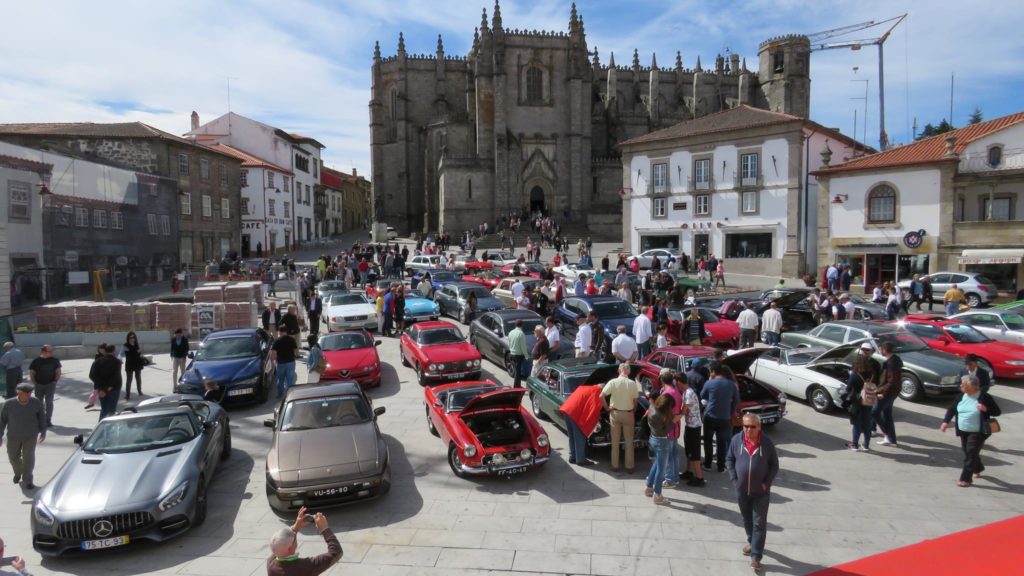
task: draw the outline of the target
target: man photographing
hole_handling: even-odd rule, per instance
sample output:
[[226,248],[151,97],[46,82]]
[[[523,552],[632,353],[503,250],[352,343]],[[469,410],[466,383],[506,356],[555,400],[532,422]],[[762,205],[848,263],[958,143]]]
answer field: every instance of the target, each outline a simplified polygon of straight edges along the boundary
[[[267,576],[316,576],[326,571],[341,559],[343,551],[338,539],[329,528],[327,518],[320,512],[314,516],[306,514],[306,508],[302,507],[298,512],[295,523],[289,528],[282,528],[271,538],[270,547],[273,555],[267,561]],[[298,545],[296,535],[302,528],[314,524],[328,546],[328,552],[311,558],[299,558],[296,552]]]

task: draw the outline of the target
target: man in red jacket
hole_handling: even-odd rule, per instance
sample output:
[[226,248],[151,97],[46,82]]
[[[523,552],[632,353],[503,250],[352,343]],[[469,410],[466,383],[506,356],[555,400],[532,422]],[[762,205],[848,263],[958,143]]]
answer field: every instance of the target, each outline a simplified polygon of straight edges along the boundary
[[[267,576],[316,576],[326,571],[341,559],[343,551],[337,538],[329,528],[326,517],[321,513],[311,516],[306,514],[306,508],[302,507],[298,512],[296,520],[291,528],[283,528],[271,538],[270,546],[273,555],[267,561]],[[296,553],[297,547],[296,533],[309,524],[314,524],[328,546],[328,552],[311,558],[299,558]]]
[[602,404],[600,396],[602,387],[598,385],[577,386],[560,408],[560,412],[563,416],[568,436],[570,453],[569,462],[582,466],[588,466],[594,463],[586,458],[586,451],[587,439],[594,431],[598,423],[602,409]]

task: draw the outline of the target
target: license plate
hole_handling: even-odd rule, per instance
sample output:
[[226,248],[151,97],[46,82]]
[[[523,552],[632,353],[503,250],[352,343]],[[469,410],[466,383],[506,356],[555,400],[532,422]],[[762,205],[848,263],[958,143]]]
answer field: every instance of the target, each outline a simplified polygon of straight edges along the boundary
[[252,394],[255,390],[251,387],[244,388],[237,388],[229,390],[227,393],[228,396],[239,396],[248,394]]
[[467,374],[464,372],[459,372],[455,373],[447,373],[445,376],[453,378],[457,378],[465,376]]
[[779,418],[776,416],[771,416],[769,417],[764,417],[760,419],[761,423],[764,424],[771,424],[777,422]]
[[311,491],[311,497],[328,497],[346,494],[350,491],[348,486],[343,486],[341,487],[335,487]]
[[510,476],[520,474],[525,472],[530,469],[528,465],[523,465],[512,468],[504,469],[498,471],[496,475],[500,477],[505,476]]
[[98,540],[84,541],[81,542],[81,550],[95,550],[116,547],[126,545],[129,543],[129,536],[125,535],[125,536],[116,537]]

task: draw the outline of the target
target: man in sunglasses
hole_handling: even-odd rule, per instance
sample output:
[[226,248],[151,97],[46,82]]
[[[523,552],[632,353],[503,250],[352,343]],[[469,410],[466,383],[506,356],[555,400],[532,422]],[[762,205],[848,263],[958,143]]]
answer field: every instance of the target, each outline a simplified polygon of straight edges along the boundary
[[743,431],[733,437],[726,459],[728,474],[736,489],[738,502],[743,520],[748,543],[742,548],[742,553],[751,557],[751,566],[756,574],[763,573],[762,561],[767,529],[767,516],[769,505],[771,486],[779,470],[778,456],[773,442],[762,434],[760,418],[755,414],[746,413],[742,419]]

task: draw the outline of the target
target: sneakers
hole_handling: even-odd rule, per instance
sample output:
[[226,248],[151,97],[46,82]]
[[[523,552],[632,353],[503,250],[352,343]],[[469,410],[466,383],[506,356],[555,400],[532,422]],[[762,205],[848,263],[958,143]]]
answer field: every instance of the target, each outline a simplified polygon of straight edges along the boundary
[[890,445],[891,443],[887,437],[885,437],[878,443],[881,445]]
[[752,560],[750,564],[751,567],[756,574],[763,574],[763,566],[759,560]]
[[747,544],[743,546],[742,553],[744,556],[750,556],[751,554],[752,549],[750,544]]
[[702,478],[691,478],[687,483],[688,486],[695,487],[700,487],[702,488],[706,486],[706,481]]
[[656,495],[653,499],[654,504],[659,505],[664,505],[669,503],[669,500],[661,495]]
[[664,488],[672,488],[676,487],[677,483],[678,482],[673,482],[668,480],[664,480],[662,484],[663,489]]
[[645,496],[650,497],[654,496],[654,491],[653,487],[646,487],[644,492]]
[[847,446],[848,450],[856,452],[859,451],[858,445],[852,443],[848,443]]
[[694,478],[694,474],[690,471],[682,472],[679,476],[680,480],[684,480],[685,481]]
[[869,446],[865,446],[859,450],[862,452],[866,452],[865,453],[871,452],[870,448]]

